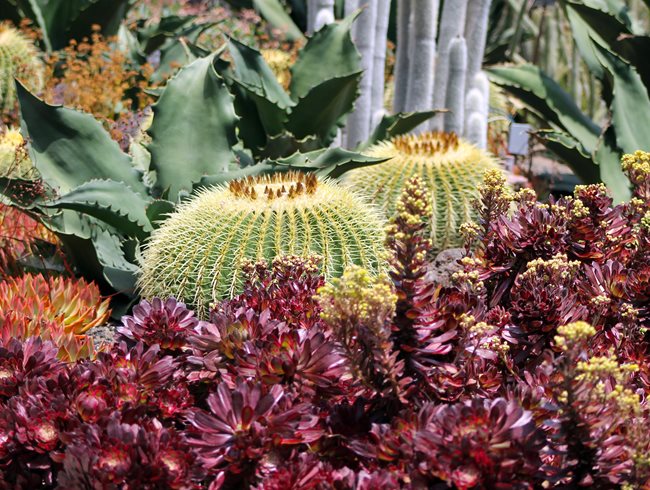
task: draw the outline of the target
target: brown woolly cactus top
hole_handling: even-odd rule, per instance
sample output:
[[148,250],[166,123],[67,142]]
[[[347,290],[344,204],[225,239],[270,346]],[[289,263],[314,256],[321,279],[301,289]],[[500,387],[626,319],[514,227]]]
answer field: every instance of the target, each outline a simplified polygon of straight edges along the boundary
[[318,187],[318,180],[315,174],[306,174],[301,172],[291,171],[287,173],[252,177],[252,176],[230,182],[228,189],[235,197],[244,198],[251,200],[265,199],[269,201],[276,199],[293,199],[300,196],[307,195],[313,195],[316,191]]
[[430,155],[434,153],[443,153],[459,149],[459,139],[455,132],[448,133],[436,131],[432,131],[418,135],[406,134],[395,137],[392,141],[394,148],[406,154],[423,154]]

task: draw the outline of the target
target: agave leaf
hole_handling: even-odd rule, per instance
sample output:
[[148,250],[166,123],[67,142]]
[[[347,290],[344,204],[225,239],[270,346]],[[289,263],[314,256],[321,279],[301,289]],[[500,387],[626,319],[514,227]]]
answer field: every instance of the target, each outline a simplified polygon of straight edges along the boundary
[[302,139],[298,139],[294,134],[284,131],[277,135],[268,137],[266,145],[255,155],[260,159],[269,159],[273,160],[291,155],[298,152],[303,153],[313,151],[323,147],[315,135],[309,135]]
[[[609,72],[614,81],[613,97],[610,106],[612,117],[612,125],[608,130],[615,131],[616,145],[626,153],[631,153],[639,149],[646,148],[650,139],[650,99],[647,88],[643,83],[638,73],[633,67],[622,60],[615,54],[599,45],[596,45],[598,59]],[[620,176],[624,176],[621,171]]]
[[[625,59],[637,69],[646,86],[650,86],[650,65],[647,61],[647,56],[650,49],[650,36],[635,36],[631,30],[631,26],[608,12],[581,3],[571,2],[570,6],[590,28],[589,35],[594,41]],[[598,54],[594,45],[594,53],[597,60]]]
[[118,236],[106,230],[97,227],[93,232],[91,239],[97,259],[102,268],[103,275],[107,282],[116,290],[124,294],[133,295],[135,292],[135,287],[137,279],[137,274],[139,270],[138,266],[127,260],[122,246],[122,242]]
[[277,80],[273,72],[260,53],[260,52],[230,37],[228,41],[229,52],[232,57],[233,63],[233,79],[239,82],[257,93],[258,96],[265,98],[274,103],[283,109],[290,107],[295,104]]
[[154,228],[158,228],[162,222],[166,219],[168,215],[174,211],[175,207],[174,203],[170,201],[165,200],[161,199],[156,199],[149,204],[146,209],[146,214],[149,221]]
[[616,143],[616,132],[613,126],[609,126],[600,138],[595,152],[594,157],[600,168],[600,173],[602,181],[607,185],[616,203],[620,203],[630,200],[631,194],[629,181],[622,171],[620,163],[621,156],[621,152]]
[[226,167],[234,158],[231,148],[236,142],[236,116],[234,111],[232,98],[224,82],[216,73],[213,66],[215,55],[197,60],[183,69],[169,82],[157,103],[153,106],[154,118],[152,125],[148,132],[152,138],[152,143],[147,147],[151,154],[151,169],[156,172],[155,190],[159,193],[169,190],[169,200],[176,201],[181,190],[190,190],[195,182],[199,182],[204,175],[211,175]]
[[91,34],[93,25],[101,25],[104,36],[112,36],[117,34],[121,22],[125,17],[130,4],[130,0],[19,0],[18,5],[30,5],[25,11],[36,22],[43,32],[43,38],[48,51],[57,50],[66,47],[71,39],[79,40]]
[[350,32],[352,24],[361,11],[359,11],[344,19],[325,26],[311,37],[305,46],[300,52],[298,58],[290,70],[292,74],[290,88],[291,97],[295,100],[303,98],[315,87],[330,79],[349,76],[361,70],[361,57],[352,41]]
[[145,239],[153,229],[145,210],[148,203],[147,199],[134,192],[124,183],[107,180],[94,180],[83,184],[58,199],[41,204],[45,207],[74,210],[96,218],[115,228],[125,235]]
[[387,140],[399,135],[407,133],[411,131],[424,122],[428,120],[436,114],[442,112],[446,112],[446,110],[433,110],[431,111],[400,113],[392,115],[384,115],[368,140],[360,145],[359,149],[365,149],[380,141]]
[[[261,124],[263,135],[272,136],[276,136],[283,132],[285,124],[288,120],[288,114],[285,108],[273,101],[259,94],[259,91],[255,88],[237,80],[233,80],[233,87],[240,89],[234,93],[243,95],[243,100],[240,101],[240,105],[247,111],[256,113],[257,119]],[[242,113],[237,115],[243,117]]]
[[562,131],[544,130],[533,133],[544,141],[545,146],[567,163],[581,180],[586,184],[597,183],[601,181],[599,167],[595,165],[593,156],[586,151],[579,141]]
[[267,20],[272,25],[283,32],[286,36],[286,39],[290,41],[296,41],[304,38],[302,33],[285,10],[285,8],[279,0],[253,0],[253,5],[263,18]]
[[549,122],[559,129],[571,135],[581,143],[587,152],[592,152],[595,148],[601,129],[579,109],[569,94],[564,91],[556,82],[546,75],[538,67],[528,64],[516,66],[497,66],[487,70],[493,82],[505,88],[511,93],[521,100],[544,120]]
[[343,126],[347,114],[353,109],[355,101],[358,95],[358,90],[362,72],[360,71],[343,77],[332,78],[314,87],[303,97],[299,99],[296,105],[292,110],[286,125],[287,129],[299,139],[315,134],[319,137],[322,146],[329,146],[336,136],[338,127]]
[[189,64],[198,58],[209,56],[211,53],[196,46],[199,36],[214,23],[205,23],[191,26],[187,29],[179,33],[174,38],[168,38],[164,45],[160,49],[160,63],[150,79],[155,82],[162,82],[171,76],[178,68]]
[[257,164],[234,171],[222,173],[204,178],[198,187],[202,187],[226,182],[245,177],[291,171],[316,172],[320,177],[338,178],[346,172],[355,168],[381,163],[388,159],[382,158],[375,158],[341,148],[321,149],[305,153],[296,153],[288,157],[274,160],[266,160]]
[[17,93],[20,104],[23,131],[30,141],[30,154],[37,168],[48,185],[65,193],[92,179],[105,179],[123,182],[136,192],[145,193],[145,187],[141,181],[139,174],[131,165],[129,156],[122,152],[118,145],[91,115],[59,106],[51,106],[31,94],[21,83],[17,81]]

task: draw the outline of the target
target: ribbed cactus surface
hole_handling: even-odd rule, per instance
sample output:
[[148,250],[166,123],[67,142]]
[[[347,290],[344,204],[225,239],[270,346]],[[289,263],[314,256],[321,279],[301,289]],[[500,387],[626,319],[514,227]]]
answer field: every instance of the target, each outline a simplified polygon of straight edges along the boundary
[[28,86],[30,90],[38,92],[42,89],[44,66],[38,56],[36,46],[16,29],[4,24],[0,24],[0,109],[2,113],[13,110],[15,102],[15,92],[14,77],[19,79]]
[[460,245],[462,241],[458,232],[460,225],[473,217],[472,202],[477,195],[477,186],[482,180],[483,173],[489,169],[498,168],[498,164],[490,155],[458,137],[454,133],[428,132],[420,135],[403,135],[375,145],[367,151],[368,155],[391,159],[383,163],[353,170],[345,174],[345,182],[361,194],[366,196],[385,211],[387,218],[394,214],[397,202],[407,182],[416,174],[421,177],[431,193],[432,213],[430,224],[430,232],[434,247],[438,250]]
[[285,51],[281,49],[262,49],[259,51],[280,84],[283,88],[288,89],[291,81],[291,66],[293,65],[295,56],[290,52]]
[[240,180],[206,190],[184,204],[152,235],[144,254],[139,285],[144,297],[176,297],[194,306],[203,317],[207,314],[210,303],[236,294],[242,281],[241,264],[244,259],[270,260],[280,255],[320,255],[323,259],[322,268],[326,277],[339,276],[349,264],[356,264],[376,273],[384,266],[383,229],[381,214],[345,188],[331,181],[317,179],[314,174],[289,173]]

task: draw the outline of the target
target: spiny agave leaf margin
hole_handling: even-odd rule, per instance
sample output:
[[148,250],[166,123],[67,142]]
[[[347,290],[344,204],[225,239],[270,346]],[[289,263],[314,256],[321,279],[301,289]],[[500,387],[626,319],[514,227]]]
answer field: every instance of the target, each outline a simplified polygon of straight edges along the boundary
[[125,183],[108,180],[93,180],[79,186],[58,199],[41,204],[41,206],[53,208],[74,210],[89,215],[106,223],[128,236],[136,237],[140,239],[145,239],[153,229],[146,213],[146,209],[149,200],[134,192]]
[[325,26],[313,35],[299,52],[297,60],[291,68],[290,94],[292,99],[297,100],[304,97],[315,87],[332,78],[348,76],[361,70],[361,56],[351,38],[351,26],[360,14],[362,10],[358,10],[344,19]]
[[151,169],[156,172],[156,184],[154,189],[161,195],[168,189],[170,200],[176,201],[181,191],[188,190],[204,176],[217,173],[235,159],[232,148],[237,142],[236,132],[237,116],[234,111],[233,98],[228,90],[224,81],[216,72],[213,65],[218,52],[207,57],[198,59],[181,70],[174,78],[169,81],[157,103],[153,105],[154,119],[147,133],[153,138],[148,148],[151,155]]

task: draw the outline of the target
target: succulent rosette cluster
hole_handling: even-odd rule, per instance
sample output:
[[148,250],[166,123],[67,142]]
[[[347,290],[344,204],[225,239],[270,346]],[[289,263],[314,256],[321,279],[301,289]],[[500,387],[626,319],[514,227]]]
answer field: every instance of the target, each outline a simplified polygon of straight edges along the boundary
[[327,284],[320,274],[318,258],[286,256],[240,266],[246,281],[239,296],[214,304],[206,321],[174,298],[143,300],[122,322],[116,342],[93,359],[63,361],[54,342],[36,337],[0,337],[0,489],[150,489],[431,489],[646,488],[650,483],[650,436],[648,430],[650,291],[650,170],[645,153],[626,157],[623,167],[636,187],[632,201],[615,206],[602,186],[578,187],[574,195],[541,205],[529,191],[511,192],[499,172],[487,173],[476,204],[477,222],[463,227],[468,249],[449,285],[436,284],[429,273],[432,248],[426,225],[430,211],[424,187],[417,177],[408,183],[387,230],[390,272],[382,276],[354,267]]

